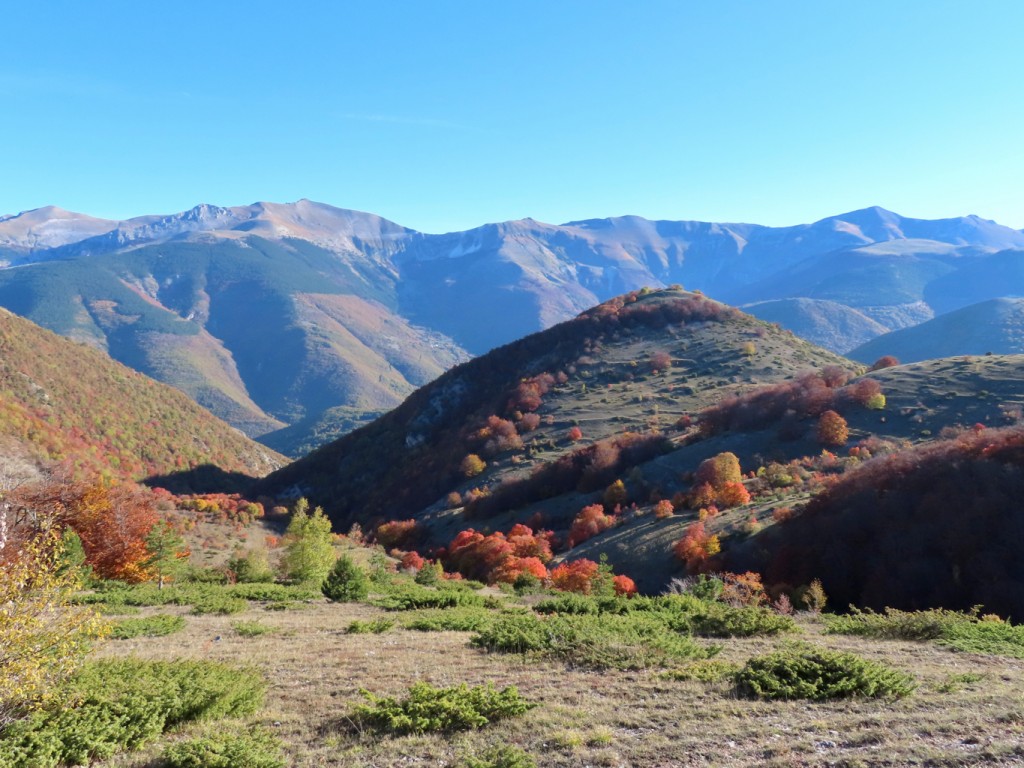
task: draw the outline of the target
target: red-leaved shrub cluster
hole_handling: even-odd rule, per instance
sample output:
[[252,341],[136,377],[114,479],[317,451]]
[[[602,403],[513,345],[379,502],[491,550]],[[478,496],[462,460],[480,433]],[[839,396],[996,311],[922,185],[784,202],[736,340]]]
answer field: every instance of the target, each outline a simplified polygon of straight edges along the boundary
[[849,373],[836,366],[828,366],[820,372],[803,374],[796,379],[763,386],[740,395],[730,395],[700,413],[700,429],[704,435],[713,435],[728,431],[751,431],[777,425],[784,434],[788,429],[793,437],[799,437],[799,431],[793,431],[801,419],[819,417],[825,412],[850,404],[866,405],[874,396],[880,394],[882,388],[874,379],[862,378],[848,385]]

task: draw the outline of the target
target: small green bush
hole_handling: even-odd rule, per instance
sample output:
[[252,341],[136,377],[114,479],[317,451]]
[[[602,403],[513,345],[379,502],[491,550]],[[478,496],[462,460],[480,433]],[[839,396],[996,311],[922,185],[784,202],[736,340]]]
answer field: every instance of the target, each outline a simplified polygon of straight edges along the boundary
[[256,637],[277,632],[277,628],[263,624],[258,621],[237,621],[232,624],[232,627],[238,635],[249,638]]
[[403,626],[412,630],[429,632],[452,631],[479,631],[494,621],[495,614],[488,609],[476,608],[456,607],[447,609],[425,610],[405,614],[402,618]]
[[64,705],[40,711],[8,727],[0,741],[0,765],[52,768],[63,764],[82,765],[96,759],[104,759],[121,750],[133,749],[178,724],[195,720],[247,716],[262,706],[266,685],[258,673],[208,661],[153,662],[130,659],[94,661],[84,666],[68,684]]
[[218,731],[171,745],[162,753],[166,768],[285,768],[286,762],[282,754],[281,742],[262,728],[253,728],[245,731],[225,732]]
[[849,653],[844,653],[808,646],[799,646],[750,659],[735,677],[738,693],[749,697],[767,699],[798,699],[821,700],[855,697],[885,698],[909,695],[916,686],[911,676]]
[[142,636],[153,637],[170,635],[185,628],[186,622],[184,617],[166,614],[159,614],[149,617],[122,619],[112,625],[110,637],[114,639],[128,639]]
[[192,613],[196,615],[214,614],[223,615],[229,615],[243,612],[249,607],[246,600],[221,593],[222,594],[211,594],[201,597],[193,602]]
[[691,616],[686,623],[695,635],[718,638],[765,636],[770,636],[797,631],[797,626],[791,617],[778,614],[764,607],[748,606],[735,607],[720,603],[706,603],[702,610]]
[[349,634],[381,634],[388,631],[394,627],[396,621],[388,619],[378,619],[374,620],[353,620],[349,625],[346,631]]
[[484,607],[485,601],[483,597],[468,591],[432,589],[420,586],[413,583],[407,583],[395,588],[389,593],[370,601],[372,605],[391,611],[403,611],[433,608],[474,607]]
[[367,574],[349,557],[341,554],[337,559],[322,585],[322,592],[329,599],[336,602],[352,602],[366,599],[369,593],[370,585],[370,580]]
[[305,585],[288,585],[273,583],[241,583],[232,585],[225,590],[228,595],[246,600],[266,602],[275,602],[287,600],[298,600],[311,599],[320,597],[320,592]]
[[423,681],[411,685],[407,698],[400,700],[389,697],[379,697],[365,690],[361,691],[369,703],[357,706],[355,714],[357,720],[379,730],[397,734],[443,732],[480,728],[496,720],[522,714],[536,705],[521,698],[515,687],[507,687],[499,691],[491,684],[471,687],[464,684],[448,688],[436,688]]
[[826,616],[826,633],[854,635],[873,638],[918,641],[933,641],[957,651],[963,652],[1024,658],[1024,625],[1013,625],[993,617],[980,617],[978,609],[965,613],[944,609],[937,609],[909,612],[888,608],[882,613],[852,608],[848,615]]
[[498,617],[490,626],[483,626],[471,640],[471,644],[494,652],[527,653],[560,659],[578,666],[599,669],[637,669],[672,666],[683,660],[706,658],[718,652],[718,648],[701,646],[689,636],[671,630],[658,617],[635,613],[624,615],[557,615],[542,617],[532,614],[509,613]]
[[536,768],[537,764],[535,759],[530,755],[522,750],[512,746],[499,746],[488,750],[480,757],[472,756],[464,758],[462,765],[466,768]]

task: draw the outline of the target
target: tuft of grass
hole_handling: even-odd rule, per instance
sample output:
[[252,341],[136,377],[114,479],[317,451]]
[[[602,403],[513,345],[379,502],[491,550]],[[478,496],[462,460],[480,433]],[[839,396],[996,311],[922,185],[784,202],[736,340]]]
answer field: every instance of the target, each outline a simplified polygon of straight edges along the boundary
[[499,691],[492,684],[470,687],[464,684],[448,688],[437,688],[421,681],[412,685],[406,698],[400,700],[389,697],[379,697],[366,690],[360,691],[369,703],[357,706],[354,719],[381,731],[398,734],[445,732],[480,728],[496,720],[522,714],[537,705],[522,698],[515,687],[507,687]]
[[911,676],[855,655],[804,645],[797,645],[767,655],[751,658],[734,676],[739,694],[752,698],[771,699],[807,699],[816,701],[855,697],[882,698],[896,698],[908,695],[917,687]]
[[186,625],[185,619],[180,616],[165,614],[159,614],[147,617],[122,619],[113,624],[110,636],[114,639],[127,639],[139,637],[155,637],[169,635],[183,630]]

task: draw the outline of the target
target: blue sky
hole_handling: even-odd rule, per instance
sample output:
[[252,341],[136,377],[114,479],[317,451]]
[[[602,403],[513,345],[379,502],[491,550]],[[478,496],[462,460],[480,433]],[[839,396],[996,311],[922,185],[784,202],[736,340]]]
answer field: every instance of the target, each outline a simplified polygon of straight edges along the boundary
[[50,2],[38,0],[5,7],[0,67],[0,215],[51,204],[110,218],[179,211],[200,202],[228,205],[306,198],[376,213],[422,231],[441,232],[527,216],[550,222],[626,214],[660,218],[793,224],[875,204],[921,218],[975,214],[1024,228],[1024,4],[1017,0],[841,2],[767,0],[667,2],[443,2]]

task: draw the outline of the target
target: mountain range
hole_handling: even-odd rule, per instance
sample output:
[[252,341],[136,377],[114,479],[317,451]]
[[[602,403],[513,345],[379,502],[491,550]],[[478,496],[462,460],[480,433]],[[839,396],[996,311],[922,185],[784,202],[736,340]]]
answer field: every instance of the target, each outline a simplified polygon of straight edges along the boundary
[[685,284],[842,354],[884,335],[982,301],[1024,294],[1024,233],[975,216],[937,220],[912,219],[875,207],[790,227],[683,221],[653,221],[631,216],[550,225],[527,218],[440,235],[421,233],[373,215],[303,200],[290,204],[260,203],[229,208],[201,205],[180,214],[107,221],[50,207],[0,218],[0,305],[55,331],[104,350],[119,361],[179,388],[226,421],[292,456],[397,405],[414,390],[457,363],[571,317],[608,298],[644,286]]

